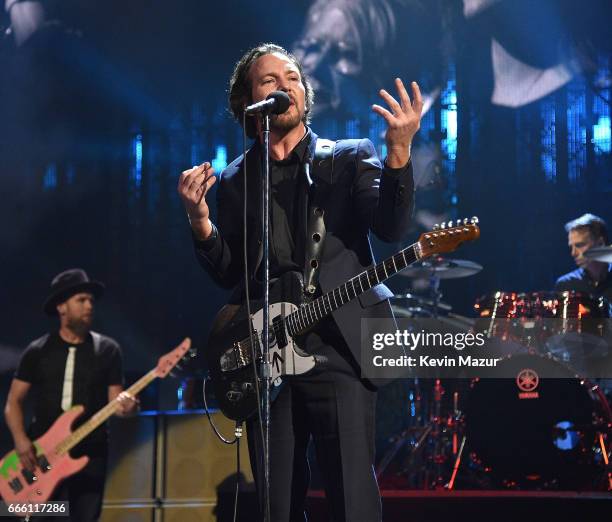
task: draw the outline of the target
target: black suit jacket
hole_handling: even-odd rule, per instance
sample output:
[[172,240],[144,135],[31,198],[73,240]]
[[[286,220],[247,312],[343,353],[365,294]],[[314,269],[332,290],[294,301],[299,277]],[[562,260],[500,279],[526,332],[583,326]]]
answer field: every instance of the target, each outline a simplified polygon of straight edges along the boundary
[[[328,191],[323,210],[327,234],[321,260],[319,283],[322,291],[328,292],[374,263],[369,237],[370,230],[385,242],[397,242],[403,239],[411,221],[414,207],[414,184],[411,164],[399,170],[383,167],[369,139],[337,141],[333,157],[333,168],[329,177],[329,170],[315,164],[311,173],[316,190]],[[195,241],[196,256],[203,267],[219,285],[225,288],[236,288],[231,300],[237,302],[241,299],[244,276],[242,247],[243,235],[242,215],[243,197],[242,155],[221,172],[217,194],[217,239],[201,242]],[[360,364],[361,318],[393,318],[388,299],[392,294],[385,285],[379,284],[332,314],[355,360]],[[260,162],[262,157],[257,143],[247,153],[248,225],[247,235],[249,272],[255,274],[262,257],[260,196],[261,190]],[[314,157],[316,136],[313,132],[309,148],[310,158]],[[376,328],[376,321],[368,324],[373,332]],[[304,213],[308,209],[304,201]]]

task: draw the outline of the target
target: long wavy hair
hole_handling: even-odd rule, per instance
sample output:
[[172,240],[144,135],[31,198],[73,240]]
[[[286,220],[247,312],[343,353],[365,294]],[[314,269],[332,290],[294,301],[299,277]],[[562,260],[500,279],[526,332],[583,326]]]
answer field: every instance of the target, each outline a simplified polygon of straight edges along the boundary
[[[310,123],[310,114],[314,100],[314,91],[308,79],[304,73],[302,66],[295,56],[281,46],[271,43],[263,43],[247,51],[236,64],[230,79],[228,95],[229,109],[235,119],[242,125],[244,108],[252,102],[251,94],[252,88],[249,78],[249,72],[253,63],[262,56],[277,53],[286,56],[298,68],[305,91],[305,112],[302,121],[306,124]],[[245,131],[250,138],[256,138],[256,126],[253,118],[247,118]]]

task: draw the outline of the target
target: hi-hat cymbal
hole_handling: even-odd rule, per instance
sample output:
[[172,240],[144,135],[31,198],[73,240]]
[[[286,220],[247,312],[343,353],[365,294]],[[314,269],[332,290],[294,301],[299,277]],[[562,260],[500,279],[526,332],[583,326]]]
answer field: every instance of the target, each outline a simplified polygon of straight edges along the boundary
[[589,259],[606,263],[612,263],[612,245],[608,246],[591,248],[583,255],[588,259]]
[[449,279],[467,277],[475,274],[481,271],[484,267],[472,261],[457,259],[450,259],[439,256],[433,258],[421,261],[408,267],[399,273],[404,276],[414,278],[427,278],[434,276],[443,279]]

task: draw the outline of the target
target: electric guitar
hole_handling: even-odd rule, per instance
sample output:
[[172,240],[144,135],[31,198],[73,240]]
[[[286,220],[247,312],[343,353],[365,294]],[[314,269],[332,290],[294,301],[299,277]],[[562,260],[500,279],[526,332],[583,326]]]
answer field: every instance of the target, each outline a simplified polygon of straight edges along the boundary
[[[431,232],[421,234],[418,241],[385,260],[357,275],[333,290],[311,301],[297,305],[288,301],[294,295],[301,295],[301,289],[295,293],[296,282],[283,276],[271,287],[269,313],[270,325],[269,336],[272,389],[271,396],[275,397],[282,376],[304,374],[313,368],[317,362],[314,356],[304,353],[293,339],[305,333],[321,320],[348,302],[417,261],[429,256],[453,251],[463,242],[477,239],[480,234],[478,219],[474,218],[436,226]],[[221,410],[226,417],[235,420],[245,420],[257,411],[257,398],[252,360],[254,351],[256,360],[261,358],[261,339],[263,323],[263,308],[252,315],[251,322],[255,346],[252,350],[247,305],[225,305],[214,320],[205,355],[208,365],[213,388]],[[256,303],[251,307],[257,311]]]
[[[74,459],[69,455],[69,451],[103,423],[120,408],[118,398],[111,401],[72,433],[71,428],[73,422],[84,412],[84,407],[79,405],[68,410],[57,419],[48,431],[34,442],[38,467],[33,471],[25,469],[21,463],[16,451],[11,451],[0,460],[0,495],[5,503],[43,503],[49,499],[60,482],[83,469],[90,459],[86,456]],[[182,343],[158,360],[158,365],[128,388],[127,392],[135,396],[156,378],[164,378],[179,362],[191,347],[191,339],[185,338]]]

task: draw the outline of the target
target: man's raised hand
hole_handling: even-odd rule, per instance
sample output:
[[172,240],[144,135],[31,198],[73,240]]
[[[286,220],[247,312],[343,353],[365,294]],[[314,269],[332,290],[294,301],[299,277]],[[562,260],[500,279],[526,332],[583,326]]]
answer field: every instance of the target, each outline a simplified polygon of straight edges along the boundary
[[387,129],[385,137],[387,148],[387,165],[392,168],[400,168],[406,165],[410,157],[410,149],[413,138],[420,127],[421,114],[423,109],[423,100],[417,82],[412,82],[412,102],[401,79],[396,78],[395,82],[399,97],[399,102],[382,88],[379,93],[388,106],[389,110],[377,104],[372,105],[372,110],[384,118],[387,123]]
[[212,224],[209,218],[209,209],[206,199],[206,195],[216,181],[214,174],[214,170],[209,162],[206,162],[182,172],[179,178],[177,190],[186,210],[192,229],[197,238],[201,240],[207,239],[212,234]]

